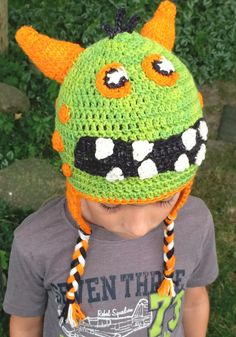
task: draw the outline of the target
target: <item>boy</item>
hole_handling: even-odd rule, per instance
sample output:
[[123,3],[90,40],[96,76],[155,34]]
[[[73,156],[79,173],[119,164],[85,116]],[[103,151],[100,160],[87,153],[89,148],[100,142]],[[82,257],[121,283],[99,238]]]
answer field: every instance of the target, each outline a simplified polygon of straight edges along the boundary
[[[201,199],[189,195],[198,168],[205,158],[207,134],[207,126],[202,114],[203,101],[188,70],[171,51],[174,44],[175,5],[170,1],[163,1],[152,19],[142,27],[141,34],[132,31],[138,19],[134,15],[125,28],[123,23],[124,11],[118,11],[115,27],[103,26],[109,37],[85,49],[76,44],[52,39],[38,33],[31,27],[22,27],[16,34],[17,42],[46,76],[62,84],[56,104],[56,127],[52,137],[53,148],[60,153],[63,162],[62,171],[66,178],[66,196],[52,201],[25,219],[15,232],[10,261],[8,285],[3,309],[11,315],[11,337],[96,336],[153,336],[200,337],[206,335],[209,310],[208,297],[205,286],[215,280],[218,272],[215,248],[214,227],[211,213]],[[71,253],[73,259],[69,268]]]

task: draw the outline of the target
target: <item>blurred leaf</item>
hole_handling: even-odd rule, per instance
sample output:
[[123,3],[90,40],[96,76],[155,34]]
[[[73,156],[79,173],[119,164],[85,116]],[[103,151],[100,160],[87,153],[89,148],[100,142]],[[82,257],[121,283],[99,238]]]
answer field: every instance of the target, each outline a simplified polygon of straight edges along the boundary
[[6,251],[0,250],[0,269],[7,270],[8,266],[8,262],[7,255]]
[[13,160],[14,156],[14,155],[13,151],[9,151],[9,153],[8,151],[6,155],[7,159],[9,159],[11,162]]

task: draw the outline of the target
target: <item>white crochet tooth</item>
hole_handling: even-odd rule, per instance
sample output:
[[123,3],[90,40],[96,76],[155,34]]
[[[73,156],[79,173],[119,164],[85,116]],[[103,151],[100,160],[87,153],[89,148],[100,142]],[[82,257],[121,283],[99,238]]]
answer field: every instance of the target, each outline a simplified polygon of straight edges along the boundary
[[207,139],[208,132],[208,128],[206,122],[204,121],[200,121],[200,123],[198,129],[200,133],[201,138],[206,141]]
[[174,73],[175,69],[172,63],[163,56],[162,55],[160,62],[162,62],[158,64],[160,68],[161,71],[167,71],[169,74],[172,70]]
[[96,148],[95,157],[99,160],[103,159],[113,154],[114,145],[113,140],[109,138],[110,139],[104,138],[98,138],[96,141]]
[[174,167],[175,165],[175,171],[180,172],[182,172],[188,168],[189,168],[190,164],[189,165],[189,160],[186,154],[181,154],[178,158],[177,162],[176,160]]
[[118,167],[113,168],[106,176],[106,179],[109,181],[114,182],[112,181],[123,180],[124,178],[123,173],[121,169]]
[[150,159],[146,159],[148,160],[143,161],[139,167],[138,170],[139,177],[143,180],[143,179],[150,178],[154,176],[159,173],[158,172],[155,163]]
[[150,143],[146,140],[137,140],[139,141],[135,141],[132,143],[133,151],[133,156],[134,160],[141,161],[153,150],[154,143]]
[[200,166],[202,162],[205,158],[206,150],[206,145],[204,144],[202,144],[195,158],[195,165],[196,163],[199,167]]
[[118,84],[121,78],[124,77],[128,80],[128,75],[124,68],[125,67],[121,67],[117,68],[115,72],[109,73],[107,73],[107,77],[110,79],[106,82],[109,84],[114,83],[114,84]]
[[191,128],[190,128],[184,132],[183,133],[181,137],[182,139],[182,141],[186,149],[186,150],[190,151],[196,144],[196,135],[197,131],[195,129]]

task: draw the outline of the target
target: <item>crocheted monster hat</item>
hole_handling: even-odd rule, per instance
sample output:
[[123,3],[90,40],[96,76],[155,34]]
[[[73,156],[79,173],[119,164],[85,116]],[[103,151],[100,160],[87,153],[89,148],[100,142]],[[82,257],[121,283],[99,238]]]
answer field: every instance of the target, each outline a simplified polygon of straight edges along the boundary
[[125,28],[123,23],[124,11],[118,11],[115,29],[106,24],[103,29],[108,33],[107,37],[86,48],[82,48],[78,43],[60,41],[38,33],[31,27],[22,26],[16,33],[16,40],[35,65],[49,78],[61,84],[56,104],[55,130],[52,137],[53,148],[60,153],[62,161],[62,171],[66,178],[66,196],[70,213],[79,225],[79,237],[72,257],[71,270],[67,282],[66,304],[61,316],[73,327],[77,326],[79,321],[86,317],[77,302],[76,295],[85,266],[85,261],[91,229],[81,214],[81,197],[92,201],[116,204],[144,204],[158,201],[180,192],[179,199],[164,222],[164,244],[163,281],[157,290],[160,295],[175,296],[173,277],[175,264],[174,247],[174,221],[180,208],[184,205],[190,193],[195,175],[205,156],[208,129],[202,113],[203,100],[188,69],[172,52],[175,39],[175,22],[176,8],[173,2],[166,0],[161,2],[153,17],[143,27],[140,33],[133,31],[138,19],[134,15]]

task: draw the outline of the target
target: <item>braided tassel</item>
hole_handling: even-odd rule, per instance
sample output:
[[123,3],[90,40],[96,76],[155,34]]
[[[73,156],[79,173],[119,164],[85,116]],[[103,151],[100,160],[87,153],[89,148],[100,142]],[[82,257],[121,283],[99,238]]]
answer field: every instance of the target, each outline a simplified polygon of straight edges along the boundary
[[164,276],[164,279],[158,289],[158,293],[162,296],[166,295],[172,297],[176,295],[174,288],[173,277],[174,273],[175,261],[176,260],[174,254],[174,220],[172,220],[169,215],[164,221],[164,233],[163,248],[164,268],[163,272]]
[[76,327],[78,326],[79,320],[83,320],[86,316],[85,315],[80,308],[80,305],[76,302],[75,293],[77,292],[81,278],[84,272],[86,255],[87,255],[88,246],[88,242],[91,234],[87,235],[80,229],[78,229],[79,235],[72,257],[71,268],[70,275],[67,280],[67,284],[66,303],[61,314],[60,318],[63,317],[64,322],[69,323],[72,328]]
[[176,293],[175,294],[175,289],[173,279],[175,269],[175,265],[176,259],[174,255],[174,220],[176,219],[178,211],[180,210],[187,201],[189,195],[191,191],[192,186],[194,182],[195,176],[189,182],[185,188],[180,192],[179,198],[170,213],[164,221],[164,226],[163,255],[163,274],[164,278],[162,282],[157,291],[160,296],[164,296],[166,295],[171,297],[175,297]]

